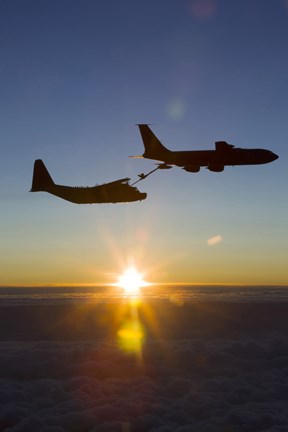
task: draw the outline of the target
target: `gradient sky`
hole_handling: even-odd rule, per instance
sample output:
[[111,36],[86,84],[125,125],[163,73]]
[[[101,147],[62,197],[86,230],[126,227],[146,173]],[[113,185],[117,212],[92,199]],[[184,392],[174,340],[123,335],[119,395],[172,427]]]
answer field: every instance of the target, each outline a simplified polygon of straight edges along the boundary
[[[288,2],[284,0],[121,0],[0,0],[0,149],[0,285],[89,284],[115,281],[115,276],[129,263],[134,263],[150,282],[273,284],[288,284],[288,169]],[[42,158],[56,183],[89,186],[128,176],[135,181],[138,174],[154,169],[153,161],[127,158],[144,152],[136,123],[153,123],[152,129],[163,143],[172,150],[213,149],[215,140],[225,140],[239,147],[264,147],[279,155],[279,159],[269,165],[228,167],[221,174],[203,169],[195,175],[178,168],[157,172],[138,184],[139,189],[149,195],[145,201],[125,204],[91,205],[76,205],[45,193],[30,193],[34,159]]]

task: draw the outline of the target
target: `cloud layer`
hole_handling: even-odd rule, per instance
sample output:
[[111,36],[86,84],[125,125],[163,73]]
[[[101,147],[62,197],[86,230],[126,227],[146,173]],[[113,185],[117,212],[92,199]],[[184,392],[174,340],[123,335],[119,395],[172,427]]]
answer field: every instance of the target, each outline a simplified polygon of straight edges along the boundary
[[[147,336],[143,348],[142,359],[136,358],[132,353],[122,352],[113,336],[92,338],[85,340],[57,340],[55,333],[53,339],[27,340],[8,340],[0,342],[0,430],[17,432],[30,431],[58,432],[69,431],[101,431],[142,432],[146,431],[215,432],[288,431],[288,337],[286,331],[261,331],[253,329],[214,332],[209,327],[188,332],[181,338],[176,330],[168,336]],[[53,306],[49,310],[53,315]]]

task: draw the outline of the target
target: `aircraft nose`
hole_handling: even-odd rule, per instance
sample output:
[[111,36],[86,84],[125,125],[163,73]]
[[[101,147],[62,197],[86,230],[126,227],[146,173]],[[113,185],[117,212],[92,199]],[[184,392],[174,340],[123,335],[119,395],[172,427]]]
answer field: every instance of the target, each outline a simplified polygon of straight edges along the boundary
[[278,155],[272,152],[271,153],[272,161],[276,160],[280,157]]

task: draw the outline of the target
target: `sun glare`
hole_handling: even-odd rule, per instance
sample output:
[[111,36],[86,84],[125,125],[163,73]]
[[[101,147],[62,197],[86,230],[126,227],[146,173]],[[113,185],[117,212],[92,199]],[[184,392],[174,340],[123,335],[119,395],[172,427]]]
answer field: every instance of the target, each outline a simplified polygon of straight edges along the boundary
[[144,281],[142,275],[133,267],[131,267],[126,270],[123,274],[119,276],[117,286],[123,288],[125,296],[139,296],[141,288],[148,285],[148,283]]

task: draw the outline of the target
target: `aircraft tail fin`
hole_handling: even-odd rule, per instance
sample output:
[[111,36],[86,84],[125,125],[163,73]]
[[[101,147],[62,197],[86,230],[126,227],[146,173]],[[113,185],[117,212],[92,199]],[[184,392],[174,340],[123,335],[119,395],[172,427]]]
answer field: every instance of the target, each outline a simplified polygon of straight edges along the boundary
[[145,150],[142,157],[146,158],[160,160],[162,161],[165,160],[165,155],[169,154],[170,152],[159,140],[149,127],[147,124],[138,124],[138,125],[143,142],[143,143]]
[[34,163],[34,167],[32,183],[31,192],[44,191],[45,191],[50,187],[54,185],[54,183],[46,167],[41,159],[37,159]]

